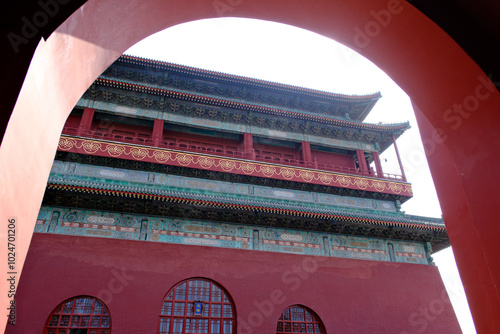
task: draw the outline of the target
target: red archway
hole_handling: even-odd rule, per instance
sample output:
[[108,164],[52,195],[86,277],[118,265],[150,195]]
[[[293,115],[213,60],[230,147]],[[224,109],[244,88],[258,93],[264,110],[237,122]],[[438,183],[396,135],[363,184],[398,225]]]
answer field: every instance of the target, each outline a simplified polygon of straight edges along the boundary
[[[216,0],[212,1],[194,0],[173,1],[147,0],[141,2],[112,0],[96,1],[91,0],[78,10],[45,41],[40,43],[34,56],[0,148],[2,221],[16,224],[16,271],[20,272],[25,257],[59,135],[66,117],[85,89],[112,61],[131,45],[153,33],[173,25],[198,19],[222,16],[248,17],[285,23],[313,31],[336,40],[355,49],[378,65],[408,93],[414,104],[429,162],[476,326],[479,332],[500,327],[500,298],[498,288],[500,281],[500,262],[495,259],[500,248],[497,242],[500,228],[496,223],[497,184],[496,169],[500,159],[496,147],[500,141],[500,133],[496,131],[496,123],[499,119],[500,95],[485,74],[448,35],[408,3],[395,0],[364,0],[345,2],[322,0],[313,2],[302,0],[291,3],[287,0],[267,1]],[[2,231],[2,247],[7,248],[7,228]],[[7,269],[7,255],[0,262]],[[6,307],[10,301],[5,293],[3,301]]]

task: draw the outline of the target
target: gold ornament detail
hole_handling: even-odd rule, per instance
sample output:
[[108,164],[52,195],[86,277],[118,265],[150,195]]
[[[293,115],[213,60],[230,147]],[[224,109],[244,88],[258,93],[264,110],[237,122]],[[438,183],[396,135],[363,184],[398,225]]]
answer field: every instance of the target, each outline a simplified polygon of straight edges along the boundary
[[326,184],[330,184],[332,182],[333,178],[334,177],[330,174],[323,173],[319,174],[319,178],[322,183]]
[[402,185],[400,184],[394,183],[390,182],[392,183],[389,183],[389,188],[395,193],[400,194],[403,189]]
[[198,164],[202,167],[207,169],[212,167],[214,164],[214,159],[207,157],[203,157],[203,156],[198,158]]
[[69,150],[73,148],[76,144],[76,140],[67,138],[60,138],[58,147],[62,150]]
[[141,160],[148,156],[148,151],[144,149],[136,148],[134,150],[133,148],[130,152],[135,159]]
[[106,151],[111,155],[117,157],[121,155],[125,152],[125,148],[123,146],[119,145],[109,145],[106,147]]
[[354,184],[358,186],[358,188],[362,189],[366,189],[368,185],[368,180],[361,178],[355,178],[354,183]]
[[276,170],[275,168],[270,166],[264,165],[265,166],[261,166],[261,172],[265,175],[269,177],[273,176],[275,174]]
[[304,181],[309,182],[313,180],[314,178],[314,173],[309,171],[301,171],[299,174],[299,175]]
[[242,163],[240,164],[240,168],[244,173],[248,174],[252,174],[256,169],[256,165],[252,163]]
[[235,167],[235,162],[230,160],[221,160],[219,165],[223,170],[228,171],[232,171]]
[[101,144],[96,142],[86,141],[82,143],[82,147],[85,152],[91,154],[96,153],[101,148]]
[[377,191],[381,192],[385,190],[385,183],[380,181],[375,181],[375,179],[372,183],[372,185]]
[[295,171],[292,169],[286,168],[282,168],[281,170],[281,174],[284,178],[289,179],[291,179],[295,177]]
[[341,184],[342,186],[346,187],[350,186],[351,182],[351,179],[349,177],[343,176],[337,176],[337,182]]
[[164,163],[170,160],[171,155],[169,152],[163,151],[154,151],[153,155],[157,162]]
[[182,165],[186,166],[192,163],[193,158],[191,155],[183,154],[177,154],[176,160]]

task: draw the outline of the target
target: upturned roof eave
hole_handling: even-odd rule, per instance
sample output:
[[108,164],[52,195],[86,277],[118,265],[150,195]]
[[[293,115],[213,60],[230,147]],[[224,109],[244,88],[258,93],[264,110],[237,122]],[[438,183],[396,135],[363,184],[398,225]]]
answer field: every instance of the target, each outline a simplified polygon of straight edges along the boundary
[[100,78],[95,81],[100,85],[140,92],[161,95],[172,94],[178,97],[182,97],[187,100],[191,100],[195,102],[209,102],[223,106],[235,105],[244,109],[248,109],[253,111],[269,113],[276,113],[288,116],[326,123],[330,123],[336,125],[369,130],[395,133],[409,129],[409,123],[378,124],[363,123],[361,122],[317,115],[306,114],[284,108],[273,108],[256,104],[242,102],[218,98],[202,94],[187,93],[182,91],[132,83],[125,80],[113,80],[104,78]]
[[344,102],[363,102],[365,103],[374,100],[378,100],[381,96],[381,92],[376,92],[371,94],[357,95],[352,95],[335,93],[286,84],[265,80],[236,75],[177,64],[135,56],[127,55],[123,55],[116,60],[119,62],[129,63],[141,66],[149,66],[155,68],[161,68],[179,72],[186,73],[202,77],[213,78],[226,81],[232,83],[236,82],[269,89],[296,93]]
[[402,128],[395,128],[395,131],[388,131],[388,135],[386,139],[383,141],[379,143],[380,147],[380,149],[379,153],[382,153],[390,147],[393,143],[392,138],[389,134],[394,134],[396,140],[408,130],[411,128],[409,121],[404,123],[397,123],[397,125],[407,124],[406,125],[406,127]]
[[372,225],[383,225],[415,230],[431,230],[438,231],[445,230],[444,222],[438,220],[421,217],[415,220],[403,214],[397,213],[392,214],[377,212],[360,212],[354,209],[338,208],[325,211],[313,206],[308,208],[307,206],[287,205],[262,201],[242,201],[218,194],[213,195],[188,193],[180,191],[160,191],[138,187],[128,187],[82,182],[72,182],[68,180],[55,178],[49,181],[48,188],[77,192],[97,193],[102,195],[128,197],[156,200],[179,203],[188,203],[205,206],[211,206],[219,208],[229,208],[237,210],[245,210],[269,212],[286,215],[327,219]]

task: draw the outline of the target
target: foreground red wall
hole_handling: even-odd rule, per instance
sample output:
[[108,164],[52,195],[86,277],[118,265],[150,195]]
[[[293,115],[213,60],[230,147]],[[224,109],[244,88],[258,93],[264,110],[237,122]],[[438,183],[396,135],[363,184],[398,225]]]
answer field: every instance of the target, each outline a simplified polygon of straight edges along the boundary
[[273,333],[276,329],[276,323],[283,309],[292,304],[302,304],[314,310],[325,324],[327,333],[394,333],[398,334],[417,333],[461,333],[436,267],[431,266],[306,256],[205,247],[43,234],[34,234],[17,295],[16,326],[7,325],[7,333],[41,333],[48,316],[60,302],[77,295],[89,295],[99,297],[108,305],[111,314],[112,334],[155,333],[158,329],[158,318],[163,299],[170,288],[181,280],[192,277],[206,277],[214,280],[226,288],[233,298],[238,318],[238,333]]

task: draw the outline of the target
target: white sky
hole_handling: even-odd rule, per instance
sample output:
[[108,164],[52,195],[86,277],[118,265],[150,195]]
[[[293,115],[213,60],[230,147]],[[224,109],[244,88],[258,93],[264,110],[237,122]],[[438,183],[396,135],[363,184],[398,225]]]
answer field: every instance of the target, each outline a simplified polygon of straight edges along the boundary
[[[403,210],[410,214],[433,217],[441,217],[441,212],[422,146],[411,104],[407,95],[381,70],[368,60],[354,51],[332,40],[306,30],[272,22],[246,19],[227,18],[195,21],[173,27],[153,35],[137,44],[128,50],[127,54],[244,76],[338,93],[362,95],[380,91],[382,96],[365,122],[375,122],[391,123],[409,121],[412,127],[397,142],[408,180],[412,183],[414,197],[403,205]],[[451,249],[447,249],[436,254],[434,258],[441,274],[464,334],[476,333]],[[400,174],[392,145],[382,156],[382,161],[384,172]]]

